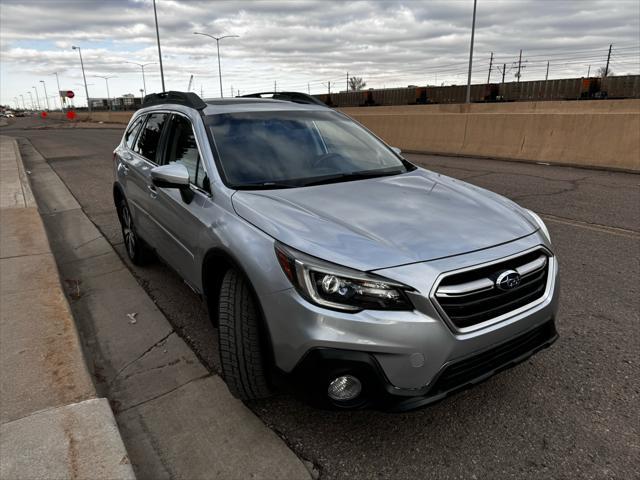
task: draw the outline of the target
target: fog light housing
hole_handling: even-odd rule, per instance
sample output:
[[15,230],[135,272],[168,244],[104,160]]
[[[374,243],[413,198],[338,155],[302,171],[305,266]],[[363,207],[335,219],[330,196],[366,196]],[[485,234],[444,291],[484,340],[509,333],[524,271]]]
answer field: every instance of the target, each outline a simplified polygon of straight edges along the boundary
[[357,378],[351,375],[344,375],[336,378],[329,384],[327,393],[330,398],[335,401],[339,401],[343,402],[352,400],[358,397],[362,391],[362,384]]

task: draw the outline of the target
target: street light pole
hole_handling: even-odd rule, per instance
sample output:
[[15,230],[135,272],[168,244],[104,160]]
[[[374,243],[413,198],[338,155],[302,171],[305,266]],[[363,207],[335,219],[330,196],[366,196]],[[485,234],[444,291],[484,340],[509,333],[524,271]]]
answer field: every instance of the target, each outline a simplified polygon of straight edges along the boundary
[[45,95],[46,104],[47,106],[47,110],[50,110],[49,99],[48,95],[47,94],[46,85],[44,81],[45,80],[40,80],[40,82],[41,84],[42,82]]
[[466,103],[470,103],[471,91],[471,84],[472,68],[473,54],[474,40],[475,30],[476,12],[477,0],[474,0],[474,2],[471,37],[470,48],[469,62],[468,73],[468,78],[466,96]]
[[85,72],[83,64],[83,61],[81,53],[81,48],[76,46],[72,46],[73,51],[74,50],[78,50],[80,58],[81,65],[83,77],[85,88],[86,97],[87,101],[87,106],[90,114],[92,110],[90,101],[89,96]]
[[223,90],[221,72],[220,54],[219,45],[219,41],[225,38],[239,38],[239,35],[227,35],[219,37],[216,37],[212,35],[205,33],[198,32],[194,32],[194,34],[203,35],[211,38],[216,40],[217,52],[217,56],[219,71],[220,95],[221,98],[223,98]]
[[107,94],[107,101],[109,108],[109,110],[112,110],[112,104],[111,102],[108,81],[110,78],[114,78],[117,76],[103,76],[95,75],[95,77],[104,79],[106,84]]
[[156,31],[159,60],[162,88],[162,92],[165,92],[165,86],[163,70],[162,58],[160,41],[159,32],[158,21],[157,17],[156,2],[157,1],[153,0],[154,15]]
[[42,109],[40,104],[38,92],[36,87],[34,86],[32,86],[36,94],[37,106],[38,110]]
[[23,94],[19,94],[20,98],[21,96],[23,106],[23,110],[26,110],[26,105]]
[[36,109],[36,106],[33,97],[32,93],[30,91],[26,92],[30,95],[32,111]]
[[143,88],[144,94],[146,97],[146,85],[144,69],[145,66],[156,64],[156,62],[153,62],[142,64],[135,62],[127,61],[124,63],[128,63],[136,65],[140,67],[141,67],[143,83]]
[[59,81],[58,74],[57,72],[53,72],[53,73],[56,77],[58,92],[58,96],[60,99],[61,110],[64,114],[64,101],[60,93],[61,92],[60,87]]

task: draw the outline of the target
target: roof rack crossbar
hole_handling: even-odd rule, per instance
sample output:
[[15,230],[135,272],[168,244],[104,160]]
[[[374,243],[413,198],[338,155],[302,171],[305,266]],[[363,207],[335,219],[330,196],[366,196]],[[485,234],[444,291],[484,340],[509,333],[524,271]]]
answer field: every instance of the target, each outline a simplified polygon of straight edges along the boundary
[[263,92],[241,95],[240,98],[264,98],[268,97],[277,100],[286,101],[303,104],[312,104],[327,107],[327,105],[318,99],[310,95],[299,92],[279,91],[281,92]]
[[167,92],[149,94],[144,97],[142,105],[144,107],[155,105],[171,103],[172,104],[178,104],[193,108],[197,110],[203,110],[207,105],[198,95],[192,92],[167,91]]

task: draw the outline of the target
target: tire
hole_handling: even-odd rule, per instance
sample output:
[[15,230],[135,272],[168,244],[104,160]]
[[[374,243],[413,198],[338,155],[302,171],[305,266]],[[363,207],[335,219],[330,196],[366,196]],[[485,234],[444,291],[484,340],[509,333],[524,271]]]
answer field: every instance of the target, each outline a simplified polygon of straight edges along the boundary
[[264,339],[260,334],[261,319],[258,305],[249,282],[236,269],[229,269],[223,278],[219,294],[218,309],[219,333],[219,347],[222,371],[222,375],[230,391],[237,398],[244,400],[251,400],[269,397],[272,393],[267,377],[267,366],[264,343]]
[[136,265],[141,266],[149,263],[153,255],[152,251],[142,239],[137,235],[131,212],[125,199],[121,199],[119,203],[118,209],[125,249],[130,260]]

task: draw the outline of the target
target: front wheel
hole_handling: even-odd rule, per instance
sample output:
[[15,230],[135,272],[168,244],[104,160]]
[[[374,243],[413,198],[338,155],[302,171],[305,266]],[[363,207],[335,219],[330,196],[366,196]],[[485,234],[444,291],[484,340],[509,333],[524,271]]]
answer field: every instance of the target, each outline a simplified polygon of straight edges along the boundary
[[260,315],[256,299],[248,282],[238,271],[231,269],[224,276],[220,290],[218,305],[219,335],[219,347],[223,377],[231,393],[237,398],[244,400],[249,400],[263,398],[270,396],[272,392],[267,378],[267,367],[264,337],[261,333]]

